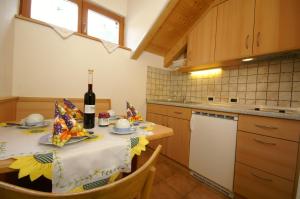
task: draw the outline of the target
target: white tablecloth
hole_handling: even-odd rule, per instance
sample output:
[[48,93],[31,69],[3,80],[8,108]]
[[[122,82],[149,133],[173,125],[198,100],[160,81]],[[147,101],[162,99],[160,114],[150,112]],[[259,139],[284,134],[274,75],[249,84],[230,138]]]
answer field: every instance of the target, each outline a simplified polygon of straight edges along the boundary
[[[131,168],[131,149],[133,144],[139,140],[140,136],[144,137],[151,132],[146,132],[138,128],[137,132],[129,135],[117,135],[111,133],[112,127],[96,127],[89,131],[93,131],[97,138],[85,140],[81,142],[67,145],[61,148],[49,145],[43,145],[38,142],[40,137],[51,132],[52,125],[50,125],[45,133],[28,133],[28,130],[20,129],[16,127],[0,127],[0,160],[18,157],[15,166],[25,167],[34,161],[45,163],[52,163],[52,176],[47,178],[52,178],[52,185],[53,192],[69,192],[83,186],[86,188],[92,187],[96,184],[107,183],[109,177],[118,172],[130,172]],[[30,171],[20,169],[19,176],[22,177],[28,175]],[[37,154],[44,154],[40,156]]]

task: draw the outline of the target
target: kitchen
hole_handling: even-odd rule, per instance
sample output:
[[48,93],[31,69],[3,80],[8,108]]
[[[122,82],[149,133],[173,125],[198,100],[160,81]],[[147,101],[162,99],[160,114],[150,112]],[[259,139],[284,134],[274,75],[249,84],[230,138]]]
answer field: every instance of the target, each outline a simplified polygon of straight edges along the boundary
[[[125,28],[126,47],[133,48],[132,52],[124,48],[118,48],[109,55],[99,42],[76,34],[66,39],[62,39],[50,28],[14,15],[18,12],[18,3],[8,3],[2,7],[3,18],[2,29],[8,32],[2,35],[4,46],[1,50],[1,96],[44,97],[82,97],[86,90],[87,71],[91,66],[94,70],[94,87],[97,98],[107,98],[111,99],[113,109],[119,113],[124,112],[125,100],[131,101],[147,120],[172,128],[175,132],[175,136],[150,143],[151,148],[163,144],[162,154],[189,168],[194,136],[191,122],[193,118],[209,116],[222,121],[220,117],[232,117],[236,127],[235,132],[237,143],[230,152],[232,185],[228,192],[236,192],[250,198],[275,198],[268,193],[274,193],[280,198],[292,198],[296,195],[298,175],[297,153],[294,148],[298,144],[299,114],[299,92],[300,61],[297,52],[300,48],[299,39],[299,24],[297,20],[299,5],[298,1],[271,1],[261,0],[233,1],[194,1],[162,1],[149,4],[149,2],[128,0],[127,4],[122,1],[115,1],[114,6],[107,1],[101,1],[100,5],[126,17]],[[255,183],[251,184],[252,190],[244,189],[243,175],[237,175],[236,171],[251,172],[263,172],[255,175],[283,183],[280,187],[287,187],[279,193],[287,194],[282,196],[276,192],[277,188],[262,190],[263,197],[250,195],[257,192]],[[262,155],[271,155],[272,150],[264,154],[242,146],[257,146],[252,143],[245,144],[253,138],[245,137],[257,135],[254,139],[266,142],[284,142],[282,148],[276,149],[278,154],[284,153],[282,159],[267,159]],[[186,67],[182,67],[177,71],[169,70],[163,66],[170,66],[173,60],[187,58]],[[210,74],[202,73],[191,76],[190,72],[210,68],[223,68]],[[176,11],[185,8],[181,14],[191,18],[180,18]],[[255,58],[252,62],[240,62],[244,58]],[[293,144],[292,149],[283,146]],[[287,127],[291,128],[289,133],[285,133]],[[262,156],[253,156],[254,151]],[[287,166],[277,170],[281,164]],[[262,125],[268,127],[255,127],[255,125]],[[239,138],[245,143],[240,145]],[[288,154],[292,157],[283,157]],[[223,190],[211,185],[218,190]],[[240,187],[235,183],[239,182]]]

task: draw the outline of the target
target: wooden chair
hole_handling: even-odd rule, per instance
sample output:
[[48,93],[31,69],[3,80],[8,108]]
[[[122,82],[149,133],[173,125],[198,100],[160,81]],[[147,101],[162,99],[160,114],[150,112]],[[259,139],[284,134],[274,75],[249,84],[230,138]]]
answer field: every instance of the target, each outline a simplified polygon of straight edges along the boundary
[[78,193],[59,194],[43,192],[28,189],[0,181],[0,199],[47,199],[51,198],[68,199],[132,199],[136,198],[143,199],[149,199],[153,182],[156,169],[155,168],[155,164],[161,149],[160,144],[153,153],[149,159],[144,165],[134,172],[126,177],[119,180],[113,183],[97,188]]

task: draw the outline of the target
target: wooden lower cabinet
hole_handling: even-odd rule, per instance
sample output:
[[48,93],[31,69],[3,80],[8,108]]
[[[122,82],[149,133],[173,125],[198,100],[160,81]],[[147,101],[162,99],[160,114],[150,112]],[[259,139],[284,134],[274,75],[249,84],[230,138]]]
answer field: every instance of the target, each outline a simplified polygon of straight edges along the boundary
[[249,199],[293,199],[293,182],[270,174],[254,168],[245,165],[240,163],[236,162],[235,169],[234,189],[236,193],[241,195]]
[[300,134],[299,132],[300,126],[300,122],[296,120],[291,120],[274,118],[257,116],[243,115],[239,115],[238,127],[241,131],[254,133],[257,134],[287,140],[298,142],[299,142],[300,138]]
[[173,129],[174,135],[169,138],[168,137],[167,152],[167,156],[186,166],[188,166],[189,161],[190,133],[190,121],[177,118],[168,117],[168,127]]
[[297,161],[298,143],[270,137],[239,131],[238,130],[236,157],[236,161],[242,162],[250,166],[258,168],[261,170],[274,174],[287,179],[293,181],[295,176]]
[[168,116],[158,114],[154,113],[147,113],[147,121],[153,122],[153,123],[165,126],[167,126],[168,122]]
[[238,128],[236,154],[235,174],[234,183],[234,192],[243,198],[254,199],[294,199],[298,179],[299,163],[299,145],[300,125],[299,121],[258,116],[257,116],[239,115]]
[[[173,129],[174,135],[168,138],[161,139],[159,140],[153,141],[148,145],[153,149],[157,147],[159,144],[163,146],[161,153],[183,165],[188,167],[189,159],[190,135],[190,125],[191,109],[185,108],[167,106],[151,104],[148,104],[147,109],[147,121],[166,126]],[[169,110],[166,112],[160,110],[162,110]]]
[[[152,122],[156,124],[163,125],[163,126],[167,126],[168,118],[168,116],[158,114],[154,113],[147,113],[147,121]],[[149,146],[153,149],[155,149],[158,145],[162,145],[161,155],[162,154],[167,155],[167,139],[169,138],[163,138],[158,140],[152,141],[149,144]]]

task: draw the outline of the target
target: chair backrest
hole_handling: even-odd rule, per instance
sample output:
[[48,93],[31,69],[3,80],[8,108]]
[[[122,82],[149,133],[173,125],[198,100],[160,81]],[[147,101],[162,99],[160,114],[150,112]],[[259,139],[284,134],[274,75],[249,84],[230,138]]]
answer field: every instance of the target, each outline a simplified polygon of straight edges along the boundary
[[149,199],[154,178],[155,172],[155,164],[161,149],[161,146],[159,145],[145,164],[137,170],[128,176],[110,184],[101,187],[86,191],[78,193],[62,194],[49,193],[32,190],[24,188],[0,181],[0,199],[46,199],[50,198],[69,199],[132,199],[136,198],[145,199]]

